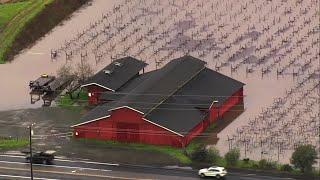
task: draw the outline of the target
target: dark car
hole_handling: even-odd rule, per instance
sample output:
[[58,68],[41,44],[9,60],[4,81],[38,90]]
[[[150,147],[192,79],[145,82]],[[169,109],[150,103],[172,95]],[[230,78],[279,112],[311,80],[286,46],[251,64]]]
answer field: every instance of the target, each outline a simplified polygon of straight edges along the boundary
[[[32,163],[41,164],[52,164],[53,159],[54,161],[55,151],[46,151],[44,152],[36,152],[32,153]],[[30,162],[30,153],[28,153],[26,157],[26,161],[29,162]]]

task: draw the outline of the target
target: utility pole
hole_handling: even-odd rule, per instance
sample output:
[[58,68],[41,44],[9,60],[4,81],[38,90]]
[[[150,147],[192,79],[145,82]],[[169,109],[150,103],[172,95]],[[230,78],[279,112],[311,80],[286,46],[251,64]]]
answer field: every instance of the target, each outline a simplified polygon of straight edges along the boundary
[[30,174],[31,180],[33,180],[33,167],[32,160],[33,162],[32,149],[32,125],[30,125],[29,128],[29,143],[30,157]]

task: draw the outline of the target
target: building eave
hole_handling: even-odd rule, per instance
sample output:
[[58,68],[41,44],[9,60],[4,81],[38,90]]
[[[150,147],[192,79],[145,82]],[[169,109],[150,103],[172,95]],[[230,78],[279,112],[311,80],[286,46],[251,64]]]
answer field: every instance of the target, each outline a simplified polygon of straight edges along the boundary
[[97,121],[110,117],[110,115],[108,115],[103,117],[102,117],[88,121],[81,123],[73,125],[70,127],[72,128],[87,124]]
[[143,120],[157,126],[168,131],[173,133],[179,136],[183,137],[185,136],[181,134],[172,130],[160,125],[149,120],[145,118],[142,118]]
[[143,115],[144,115],[144,113],[131,107],[127,106],[122,106],[114,108],[108,110],[108,111],[112,111],[125,108],[135,111]]
[[89,84],[85,84],[81,86],[81,88],[86,87],[91,85],[95,85],[110,91],[114,92],[116,91],[112,89],[96,83],[87,83]]

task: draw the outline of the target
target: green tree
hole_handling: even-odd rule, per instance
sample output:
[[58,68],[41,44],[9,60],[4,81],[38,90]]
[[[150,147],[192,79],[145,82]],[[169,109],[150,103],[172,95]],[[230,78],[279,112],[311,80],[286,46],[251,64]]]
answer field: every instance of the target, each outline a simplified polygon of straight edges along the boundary
[[235,166],[240,157],[240,150],[236,148],[231,150],[225,154],[225,159],[227,163],[228,166]]
[[280,168],[281,171],[285,171],[289,172],[293,171],[293,169],[290,164],[283,164],[285,165],[281,165]]
[[211,163],[215,163],[221,158],[220,155],[219,150],[215,147],[211,147],[208,151],[208,161]]
[[205,162],[207,161],[208,153],[208,152],[205,146],[200,146],[194,150],[191,155],[191,159],[194,161],[201,162]]
[[315,147],[311,145],[300,145],[294,152],[290,160],[291,162],[295,167],[300,169],[303,173],[312,171],[312,165],[316,162],[317,154]]

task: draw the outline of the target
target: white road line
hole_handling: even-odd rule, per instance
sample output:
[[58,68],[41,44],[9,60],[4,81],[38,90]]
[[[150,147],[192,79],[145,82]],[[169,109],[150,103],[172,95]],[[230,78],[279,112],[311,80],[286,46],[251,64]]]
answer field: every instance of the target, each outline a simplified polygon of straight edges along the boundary
[[[17,179],[15,178],[24,179],[29,179],[31,178],[26,176],[22,176],[10,175],[0,174],[0,177],[14,178]],[[54,179],[42,178],[34,177],[34,179],[45,180],[57,180],[59,179]]]
[[253,177],[248,177],[250,176],[254,176],[252,175],[260,177],[269,178],[269,179],[271,178],[282,179],[286,180],[284,179],[291,180],[295,180],[295,178],[280,177],[268,176],[261,175],[257,174],[246,174],[233,172],[231,173],[229,172],[228,174],[232,175],[245,176],[242,178],[255,178]]
[[119,166],[119,164],[107,163],[96,162],[84,161],[76,161],[64,159],[54,159],[57,161],[71,162],[75,162],[76,164],[76,162],[80,163],[78,162],[82,163],[93,164],[100,165],[115,166]]
[[257,174],[246,174],[246,176],[255,176]]
[[[94,162],[90,161],[85,161],[79,160],[81,161],[73,160],[63,159],[59,158],[55,158],[55,161],[68,162],[80,163],[93,164],[100,165],[115,166],[119,166],[119,164],[111,163]],[[0,155],[0,157],[7,157],[20,158],[24,158],[22,159],[26,158],[24,156],[8,155]]]
[[[33,164],[33,166],[48,167],[64,168],[69,169],[73,169],[88,170],[98,171],[109,172],[113,170],[98,169],[92,168],[87,168],[75,166],[74,167],[72,166],[63,166],[51,165],[37,164]],[[0,163],[16,164],[27,165],[29,165],[29,163],[16,162],[4,161],[0,161]]]
[[22,155],[24,154],[20,151],[7,151],[9,152],[5,152],[4,154],[15,155]]
[[10,155],[0,155],[0,157],[7,157],[20,158],[26,158],[24,156]]
[[[152,180],[150,179],[134,178],[126,177],[114,176],[106,175],[90,174],[86,173],[82,173],[64,172],[56,171],[40,170],[36,169],[35,172],[47,173],[54,174],[61,174],[66,175],[79,176],[92,177],[96,177],[108,179],[115,179],[132,180]],[[19,171],[29,171],[29,169],[16,168],[4,167],[0,167],[0,169],[16,170]]]

